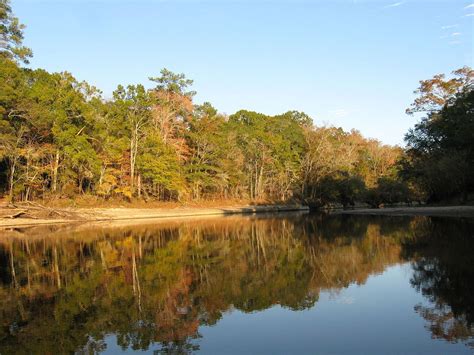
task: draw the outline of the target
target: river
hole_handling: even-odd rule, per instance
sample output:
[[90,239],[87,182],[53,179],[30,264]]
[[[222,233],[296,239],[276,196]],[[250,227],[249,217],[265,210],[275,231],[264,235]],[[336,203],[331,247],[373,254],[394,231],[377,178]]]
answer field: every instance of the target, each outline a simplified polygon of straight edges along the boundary
[[48,226],[0,231],[0,354],[126,353],[279,354],[389,354],[412,353],[425,354],[472,353],[474,349],[474,219],[368,216],[338,216],[297,213],[282,213],[270,215],[212,217],[169,221],[146,221],[134,226],[102,224],[90,225]]

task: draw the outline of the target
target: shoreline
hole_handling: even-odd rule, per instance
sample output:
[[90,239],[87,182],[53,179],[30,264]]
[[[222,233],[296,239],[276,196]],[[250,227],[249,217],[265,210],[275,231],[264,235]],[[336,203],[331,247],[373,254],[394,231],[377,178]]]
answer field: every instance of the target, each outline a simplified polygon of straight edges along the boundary
[[[164,220],[211,216],[242,215],[299,211],[310,212],[309,206],[297,205],[267,205],[253,206],[247,205],[245,206],[235,206],[206,208],[192,207],[162,208],[69,208],[57,210],[70,216],[62,218],[43,217],[32,217],[0,218],[0,230],[4,229],[39,226],[44,225],[75,224],[98,222],[109,222],[120,221],[124,222],[142,220]],[[348,210],[331,210],[325,212],[332,215],[355,215],[378,216],[416,216],[439,217],[470,218],[474,218],[474,206],[424,206],[422,207],[389,207],[376,209],[364,208]]]
[[348,210],[341,210],[331,211],[328,213],[335,215],[356,215],[389,216],[416,216],[439,217],[471,218],[474,218],[474,206],[425,206],[421,207],[390,207],[374,209],[367,208]]
[[234,215],[244,215],[260,213],[269,213],[299,211],[309,212],[309,207],[300,205],[264,205],[260,206],[245,206],[231,207],[209,208],[185,208],[165,209],[155,208],[151,209],[139,208],[83,208],[63,209],[59,211],[75,215],[75,218],[26,218],[22,217],[12,218],[0,218],[0,229],[20,227],[28,227],[42,225],[54,225],[59,224],[122,221],[164,219],[175,219],[193,217]]

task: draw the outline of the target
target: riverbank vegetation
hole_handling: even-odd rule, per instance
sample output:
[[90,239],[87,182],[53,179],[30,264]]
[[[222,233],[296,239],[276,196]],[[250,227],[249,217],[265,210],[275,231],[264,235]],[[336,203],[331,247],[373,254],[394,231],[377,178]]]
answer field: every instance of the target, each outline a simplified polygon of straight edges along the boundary
[[200,104],[193,101],[192,80],[163,68],[157,77],[150,77],[152,85],[119,85],[110,99],[105,99],[100,90],[66,72],[56,73],[25,67],[33,53],[22,45],[23,27],[13,15],[8,1],[0,1],[1,36],[0,59],[0,193],[9,201],[21,201],[62,199],[73,200],[81,196],[90,196],[105,201],[204,201],[208,200],[287,201],[301,201],[317,206],[337,203],[346,206],[362,201],[376,207],[383,203],[443,200],[461,195],[465,201],[474,190],[473,165],[473,70],[465,68],[455,72],[455,78],[446,81],[442,75],[422,82],[415,102],[409,112],[428,111],[427,116],[408,133],[406,149],[365,138],[355,130],[348,132],[340,128],[315,125],[313,119],[303,112],[289,111],[275,116],[244,110],[228,115],[221,114],[208,102]]

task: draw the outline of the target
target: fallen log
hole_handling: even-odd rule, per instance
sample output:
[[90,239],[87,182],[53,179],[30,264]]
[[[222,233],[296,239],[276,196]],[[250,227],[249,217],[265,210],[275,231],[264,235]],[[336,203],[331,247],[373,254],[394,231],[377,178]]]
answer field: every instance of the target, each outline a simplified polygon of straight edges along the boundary
[[10,214],[6,214],[1,216],[2,218],[6,218],[13,219],[21,216],[27,213],[27,211],[25,210],[21,210],[19,211],[11,211],[14,212]]

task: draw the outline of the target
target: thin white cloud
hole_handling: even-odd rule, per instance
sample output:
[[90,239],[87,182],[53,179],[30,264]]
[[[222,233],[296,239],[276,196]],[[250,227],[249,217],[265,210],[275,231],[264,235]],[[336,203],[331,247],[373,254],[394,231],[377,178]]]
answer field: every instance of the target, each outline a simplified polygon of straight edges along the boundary
[[464,17],[469,17],[474,16],[474,13],[470,13],[463,16]]
[[474,8],[474,3],[469,5],[468,5],[463,8],[466,9]]
[[450,42],[449,43],[449,44],[454,45],[460,44],[463,42],[459,41],[452,41]]
[[348,116],[350,112],[351,111],[341,108],[343,109],[330,110],[329,113],[332,116],[336,118],[343,118]]
[[400,2],[393,3],[385,6],[383,7],[385,8],[391,8],[400,6],[404,4],[406,2],[404,1]]
[[455,32],[451,34],[451,37],[454,37],[459,36],[463,33],[459,32]]
[[455,24],[451,25],[446,25],[441,27],[441,29],[446,30],[446,29],[450,29],[454,28],[459,27],[459,24]]

